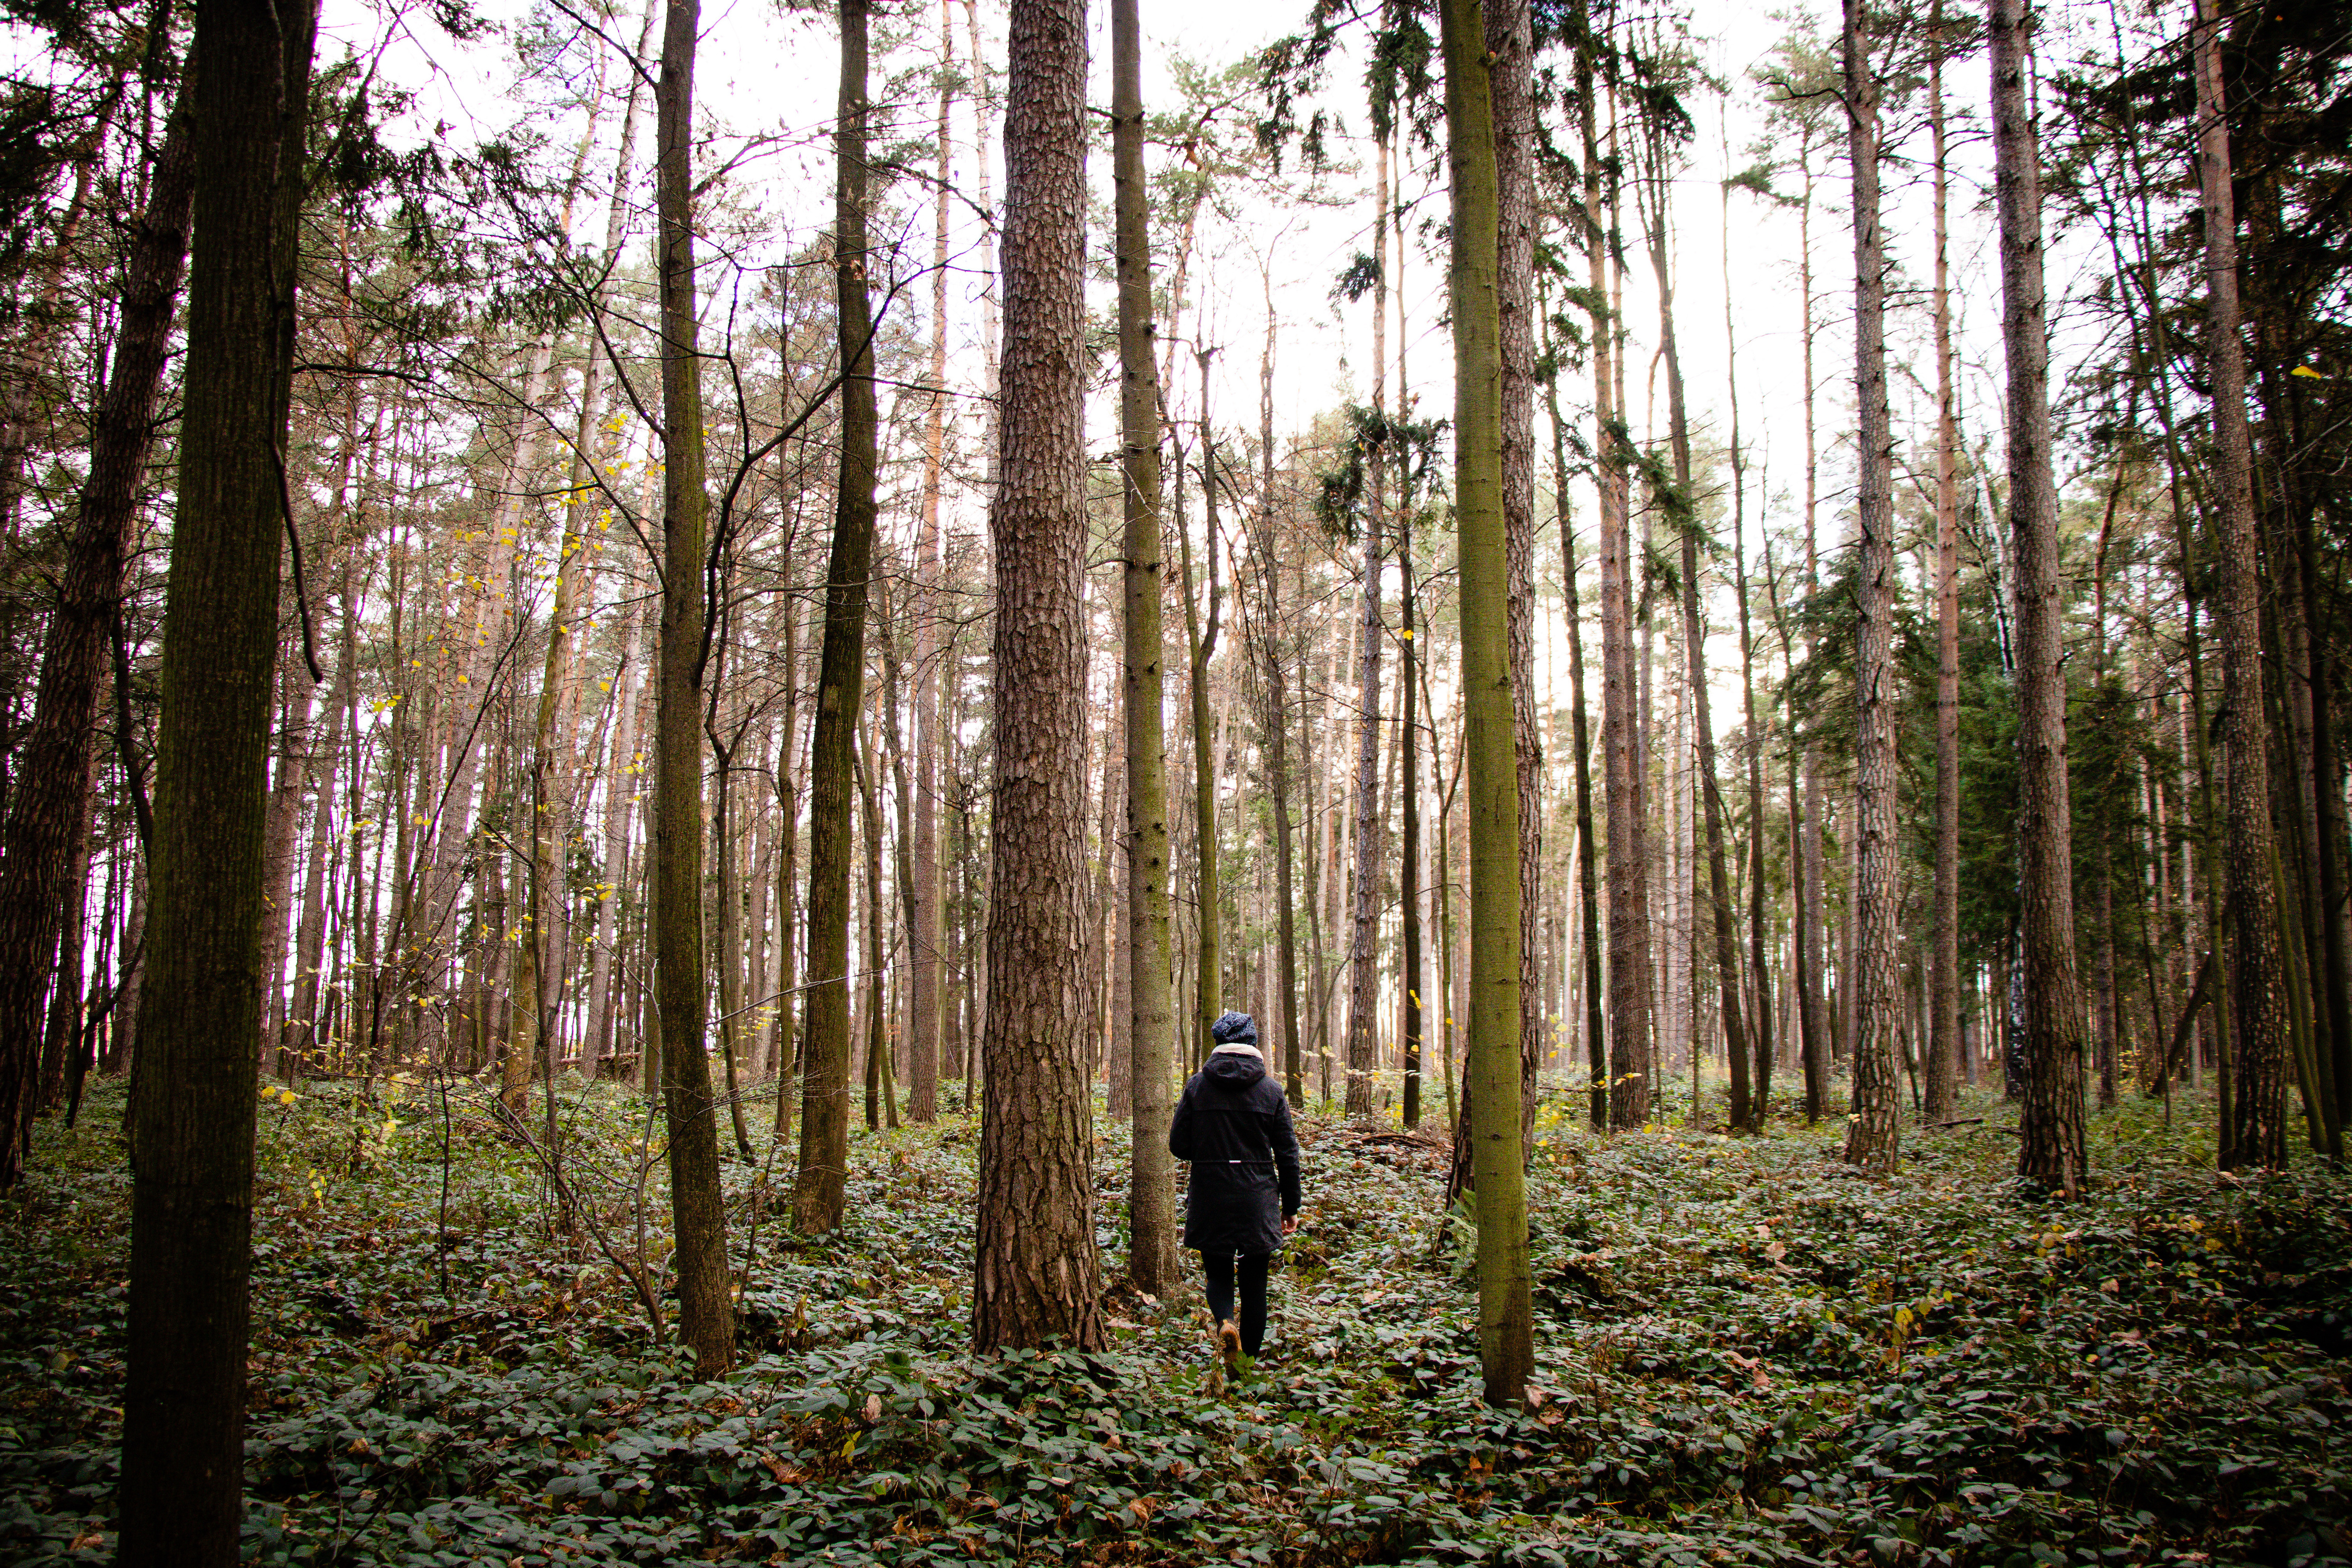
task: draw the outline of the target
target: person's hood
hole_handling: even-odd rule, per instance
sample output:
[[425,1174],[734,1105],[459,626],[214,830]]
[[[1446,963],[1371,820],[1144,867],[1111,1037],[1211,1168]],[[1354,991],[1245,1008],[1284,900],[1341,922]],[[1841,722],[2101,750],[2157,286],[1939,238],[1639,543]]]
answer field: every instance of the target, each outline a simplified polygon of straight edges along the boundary
[[1222,1045],[1213,1052],[1203,1068],[1203,1076],[1223,1088],[1236,1090],[1247,1089],[1265,1077],[1267,1069],[1262,1055],[1255,1045],[1236,1041]]
[[1212,1037],[1220,1046],[1237,1043],[1255,1046],[1259,1039],[1255,1021],[1248,1014],[1227,1010],[1212,1023]]

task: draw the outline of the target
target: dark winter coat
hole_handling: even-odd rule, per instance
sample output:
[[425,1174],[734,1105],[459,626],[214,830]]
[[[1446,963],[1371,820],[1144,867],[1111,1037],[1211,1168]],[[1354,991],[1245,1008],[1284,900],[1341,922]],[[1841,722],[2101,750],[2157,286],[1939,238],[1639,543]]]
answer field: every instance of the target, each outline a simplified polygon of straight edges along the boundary
[[[1296,1214],[1300,1203],[1300,1167],[1298,1148],[1285,1096],[1256,1054],[1218,1052],[1187,1082],[1170,1129],[1169,1148],[1175,1158],[1192,1162],[1183,1246],[1199,1250],[1270,1255],[1281,1247],[1280,1221]],[[1254,1044],[1255,1029],[1245,1037],[1220,1028],[1219,1038],[1238,1037]]]

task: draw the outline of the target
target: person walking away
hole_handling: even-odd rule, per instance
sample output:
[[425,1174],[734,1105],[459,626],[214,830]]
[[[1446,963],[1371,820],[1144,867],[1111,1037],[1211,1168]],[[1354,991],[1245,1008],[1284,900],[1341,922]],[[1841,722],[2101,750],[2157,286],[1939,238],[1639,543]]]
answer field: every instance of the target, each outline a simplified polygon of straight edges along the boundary
[[1173,1157],[1191,1163],[1183,1246],[1202,1253],[1207,1299],[1229,1372],[1243,1355],[1258,1356],[1266,1323],[1268,1268],[1284,1237],[1294,1232],[1302,1193],[1298,1148],[1285,1094],[1267,1072],[1252,1017],[1228,1010],[1211,1027],[1216,1045],[1204,1067],[1187,1082],[1171,1125],[1168,1146]]

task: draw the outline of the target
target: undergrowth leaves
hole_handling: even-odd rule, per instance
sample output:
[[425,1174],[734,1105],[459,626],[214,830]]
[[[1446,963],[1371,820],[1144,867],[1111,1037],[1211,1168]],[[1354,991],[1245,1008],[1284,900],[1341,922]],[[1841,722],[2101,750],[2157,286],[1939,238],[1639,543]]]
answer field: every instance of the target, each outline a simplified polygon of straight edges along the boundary
[[[1801,1128],[1738,1142],[1693,1131],[1595,1139],[1546,1106],[1530,1184],[1539,1399],[1523,1413],[1480,1405],[1466,1210],[1440,1235],[1443,1150],[1386,1131],[1306,1119],[1309,1206],[1276,1284],[1267,1360],[1222,1393],[1189,1306],[1113,1289],[1108,1348],[973,1357],[967,1347],[975,1132],[962,1117],[854,1142],[849,1224],[815,1242],[782,1236],[771,1206],[790,1163],[728,1170],[737,1265],[757,1214],[757,1251],[741,1275],[741,1368],[710,1384],[654,1336],[629,1281],[570,1223],[544,1171],[465,1092],[384,1083],[315,1086],[264,1107],[256,1247],[247,1557],[264,1563],[2346,1563],[2346,1344],[2352,1329],[2352,1182],[2315,1166],[2239,1183],[2200,1165],[2201,1129],[2132,1106],[2095,1121],[2096,1191],[2072,1205],[2022,1193],[2008,1179],[2004,1119],[1915,1145],[1898,1180],[1860,1178]],[[0,1230],[0,1558],[30,1563],[107,1561],[119,1434],[129,1188],[101,1091],[76,1133],[43,1127],[33,1177]],[[666,1252],[660,1147],[634,1096],[575,1084],[560,1096],[572,1189],[616,1243],[635,1247],[642,1189],[646,1257],[657,1272]],[[1119,1257],[1125,1137],[1107,1125],[1096,1152],[1107,1263]]]

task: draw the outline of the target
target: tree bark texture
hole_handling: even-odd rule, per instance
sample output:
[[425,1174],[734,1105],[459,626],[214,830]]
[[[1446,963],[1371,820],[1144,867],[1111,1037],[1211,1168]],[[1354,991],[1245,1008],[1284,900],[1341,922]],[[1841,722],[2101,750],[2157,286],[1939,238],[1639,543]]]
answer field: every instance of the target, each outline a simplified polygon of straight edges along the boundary
[[32,1119],[40,1108],[34,1080],[45,994],[57,973],[62,913],[74,868],[85,862],[100,700],[110,667],[115,629],[187,246],[194,167],[185,90],[169,121],[151,178],[148,208],[132,230],[112,365],[91,426],[89,463],[61,583],[47,631],[30,723],[21,736],[8,801],[5,854],[0,854],[0,1190],[18,1180]]
[[2220,589],[2214,619],[2222,655],[2225,815],[2222,858],[2231,940],[2229,993],[2235,1060],[2222,1164],[2284,1168],[2287,1158],[2287,1025],[2262,687],[2261,594],[2241,317],[2231,162],[2219,37],[2222,16],[2216,0],[2198,0],[2194,41],[2200,161],[2207,270],[2206,355],[2212,398]]
[[1845,983],[1853,988],[1854,1110],[1844,1147],[1848,1163],[1890,1171],[1899,1156],[1901,1103],[1898,1075],[1899,980],[1896,948],[1899,896],[1895,710],[1900,700],[1894,658],[1893,621],[1896,595],[1892,484],[1893,439],[1888,400],[1885,338],[1885,239],[1880,213],[1880,88],[1873,71],[1862,0],[1845,0],[1843,51],[1850,135],[1854,236],[1857,428],[1858,599],[1854,936]]
[[999,484],[990,518],[996,559],[995,731],[982,1132],[980,1151],[973,1331],[976,1348],[1032,1347],[1055,1338],[1088,1350],[1104,1342],[1090,1166],[1090,1093],[1082,1045],[1087,1007],[1076,955],[1085,947],[1087,712],[1083,576],[1087,539],[1082,395],[1089,371],[1084,340],[1086,21],[1084,0],[1013,0],[1004,132],[1006,178]]
[[[1650,957],[1644,815],[1637,746],[1639,723],[1632,635],[1631,558],[1622,411],[1615,398],[1617,324],[1608,288],[1612,258],[1616,249],[1612,201],[1604,205],[1605,171],[1596,125],[1600,85],[1593,47],[1580,44],[1577,65],[1585,175],[1583,198],[1592,342],[1599,517],[1600,612],[1602,650],[1602,754],[1607,823],[1608,943],[1608,1118],[1612,1129],[1638,1128],[1648,1119]],[[1580,4],[1580,35],[1591,27]]]
[[2076,969],[2061,570],[2048,394],[2048,356],[2037,139],[2028,107],[2026,0],[1990,0],[1988,19],[2008,376],[2009,500],[2015,582],[2020,791],[2019,851],[2025,995],[2020,1176],[2071,1196],[2080,1190],[2085,1173],[2082,1066],[2084,1034],[2083,999]]
[[265,772],[278,638],[279,565],[285,528],[272,450],[275,191],[284,117],[286,44],[275,7],[252,0],[208,0],[197,14],[189,135],[195,175],[179,489],[166,592],[147,962],[142,1009],[118,1563],[226,1568],[239,1558],[256,1104],[261,1004]]
[[1931,126],[1935,223],[1934,306],[1938,417],[1936,487],[1937,650],[1934,878],[1931,925],[1931,990],[1923,1121],[1931,1125],[1951,1120],[1956,1098],[1955,1068],[1959,1051],[1958,858],[1959,786],[1958,709],[1958,434],[1948,266],[1947,137],[1941,72],[1944,44],[1941,0],[1937,0],[1931,29]]
[[1535,111],[1532,78],[1532,26],[1528,0],[1484,0],[1482,19],[1487,51],[1497,205],[1496,307],[1498,310],[1501,491],[1508,568],[1508,623],[1518,825],[1520,1008],[1518,1096],[1522,1152],[1531,1145],[1538,1095],[1538,1074],[1549,1026],[1538,974],[1542,851],[1542,746],[1536,693],[1534,555],[1535,454],[1533,417],[1535,362]]
[[1350,925],[1349,1001],[1344,1103],[1349,1117],[1364,1117],[1371,1114],[1377,1060],[1377,935],[1385,832],[1379,778],[1381,646],[1386,634],[1381,609],[1382,572],[1381,507],[1376,505],[1363,521],[1362,574],[1358,656],[1358,743],[1354,784],[1354,859]]
[[908,1116],[916,1123],[936,1120],[942,1005],[940,986],[944,931],[938,833],[941,638],[939,594],[941,567],[940,503],[945,478],[950,224],[950,129],[954,56],[951,0],[940,0],[940,78],[937,115],[929,371],[932,385],[925,416],[923,498],[914,570],[914,819],[909,828],[913,877],[908,986],[910,1014]]

